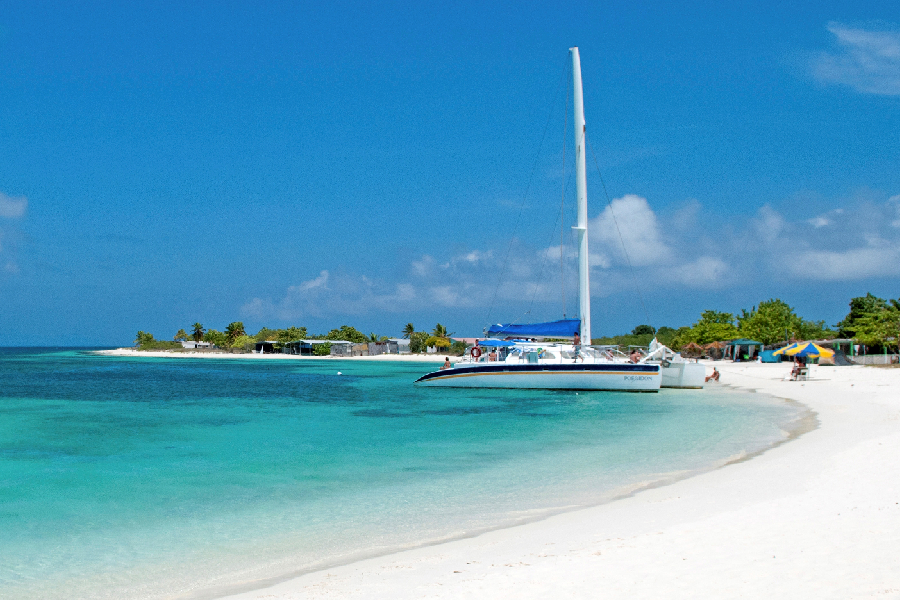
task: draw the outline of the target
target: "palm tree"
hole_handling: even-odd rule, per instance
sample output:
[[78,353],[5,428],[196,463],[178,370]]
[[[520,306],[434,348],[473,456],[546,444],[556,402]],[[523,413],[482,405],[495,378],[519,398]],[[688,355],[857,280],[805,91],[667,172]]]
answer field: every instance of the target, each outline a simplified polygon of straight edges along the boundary
[[367,341],[370,342],[379,342],[380,340],[380,336],[373,332],[371,332],[367,337]]
[[203,338],[204,332],[204,328],[202,324],[197,321],[193,326],[193,333],[192,335],[195,342],[200,342]]
[[447,328],[439,323],[438,323],[432,332],[433,336],[441,338],[448,338],[455,333],[448,333]]
[[225,332],[229,343],[233,342],[237,337],[241,336],[246,335],[243,324],[242,322],[232,322],[226,327]]
[[411,323],[407,323],[403,330],[403,338],[408,339],[410,339],[410,336],[415,332],[415,328],[413,324]]
[[177,333],[176,333],[174,337],[174,341],[185,341],[189,338],[188,337],[184,329],[179,329]]

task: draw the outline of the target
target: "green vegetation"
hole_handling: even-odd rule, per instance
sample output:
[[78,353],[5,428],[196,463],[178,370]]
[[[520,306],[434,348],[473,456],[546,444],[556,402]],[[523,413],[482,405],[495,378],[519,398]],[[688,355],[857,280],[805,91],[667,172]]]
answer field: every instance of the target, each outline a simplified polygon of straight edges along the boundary
[[716,341],[732,340],[741,336],[734,322],[734,314],[710,310],[706,310],[701,315],[700,319],[690,327],[684,327],[679,329],[673,341],[672,349],[677,349],[686,344],[691,343],[703,345]]
[[900,332],[900,300],[885,300],[869,293],[864,297],[856,297],[849,302],[850,310],[846,317],[836,325],[841,337],[852,337],[862,344],[882,349],[892,346],[897,349]]
[[630,334],[592,339],[592,344],[599,345],[642,346],[647,346],[652,340],[655,335],[660,342],[670,347],[677,331],[669,327],[660,327],[658,331],[649,325],[639,325]]
[[246,352],[251,352],[255,349],[256,339],[245,334],[243,335],[239,335],[230,341],[229,348],[234,350]]
[[[807,320],[796,314],[793,308],[780,299],[769,299],[748,310],[742,310],[737,317],[732,313],[709,310],[702,311],[699,320],[689,327],[682,327],[676,330],[664,326],[656,332],[658,341],[677,350],[690,343],[702,346],[715,342],[728,341],[740,338],[748,338],[769,345],[788,339],[800,340],[829,339],[837,337],[838,333],[826,327],[825,322]],[[631,334],[595,339],[593,343],[646,346],[653,339],[653,327],[641,324],[633,330]],[[851,303],[851,312],[854,316],[867,314],[871,320],[872,307],[880,307],[888,311],[886,302],[877,303],[877,297],[867,302],[857,302],[864,299],[854,299]],[[879,317],[888,323],[892,322],[887,311]],[[858,323],[848,316],[847,322]],[[853,312],[854,305],[858,311]]]
[[313,355],[318,356],[328,356],[331,351],[331,343],[324,343],[322,344],[317,344],[313,346]]
[[164,340],[156,340],[152,334],[143,331],[139,331],[134,342],[139,350],[148,351],[153,351],[177,349],[182,348],[180,342]]
[[290,328],[277,330],[277,334],[275,338],[277,341],[283,344],[289,342],[297,341],[308,338],[308,336],[306,327],[288,327]]
[[366,343],[368,340],[365,335],[353,327],[347,325],[343,325],[338,329],[332,329],[326,336],[318,338],[336,341],[347,341],[358,344],[361,343]]
[[[875,352],[888,349],[897,349],[900,336],[900,299],[885,300],[869,293],[865,296],[851,298],[848,315],[831,329],[824,322],[804,319],[787,303],[777,298],[763,301],[737,315],[710,309],[702,312],[698,320],[689,327],[661,327],[657,330],[649,324],[638,325],[628,334],[592,339],[596,345],[647,346],[655,335],[660,342],[676,350],[690,343],[702,345],[742,338],[748,338],[770,345],[789,339],[798,340],[828,340],[836,337],[849,338]],[[385,341],[388,337],[374,333],[366,335],[350,325],[343,325],[324,334],[310,335],[305,327],[294,326],[283,329],[262,328],[253,337],[247,334],[241,321],[230,322],[223,332],[205,328],[199,321],[189,328],[178,329],[173,341],[157,340],[151,333],[139,331],[134,343],[140,350],[165,350],[181,348],[180,340],[203,340],[217,347],[235,352],[253,351],[255,343],[263,341],[276,341],[276,352],[286,343],[306,339],[345,341],[357,344]],[[453,342],[447,327],[439,323],[429,332],[415,330],[413,323],[407,323],[402,330],[403,337],[410,340],[410,352],[425,353],[428,347],[435,347],[444,353],[460,355],[464,353],[467,346],[464,342]],[[330,353],[330,344],[320,344],[313,349],[317,356]]]
[[213,345],[220,348],[225,348],[227,345],[227,338],[225,333],[218,331],[214,329],[210,329],[206,331],[203,337],[203,341],[208,342]]
[[232,322],[226,327],[225,332],[228,346],[231,347],[233,344],[236,338],[247,335],[242,322]]
[[413,353],[425,353],[427,349],[427,341],[429,337],[426,332],[412,332],[409,337],[410,341],[410,351]]
[[449,354],[457,356],[462,356],[465,352],[468,346],[467,342],[461,341],[452,341],[449,351]]

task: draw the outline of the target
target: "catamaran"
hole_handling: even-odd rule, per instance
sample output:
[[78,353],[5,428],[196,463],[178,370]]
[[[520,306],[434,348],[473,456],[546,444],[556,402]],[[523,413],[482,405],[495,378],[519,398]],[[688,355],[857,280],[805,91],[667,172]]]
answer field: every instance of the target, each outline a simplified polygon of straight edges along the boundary
[[[497,324],[488,329],[488,336],[506,339],[491,339],[481,342],[457,363],[420,377],[415,383],[430,386],[485,388],[556,389],[657,392],[662,382],[662,363],[617,356],[612,348],[591,347],[591,321],[589,275],[587,191],[586,187],[585,128],[580,60],[578,47],[571,48],[574,89],[574,103],[577,215],[576,233],[578,246],[579,318],[534,324]],[[572,345],[548,340],[573,340]]]

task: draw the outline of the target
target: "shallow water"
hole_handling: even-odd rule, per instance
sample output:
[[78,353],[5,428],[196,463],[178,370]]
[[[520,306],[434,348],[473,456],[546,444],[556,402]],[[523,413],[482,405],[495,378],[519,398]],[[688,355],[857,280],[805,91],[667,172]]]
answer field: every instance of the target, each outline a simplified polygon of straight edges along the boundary
[[664,390],[658,394],[635,394],[419,388],[411,382],[432,367],[423,364],[350,361],[283,361],[101,357],[77,350],[0,349],[0,596],[14,598],[162,598],[206,593],[254,580],[275,578],[353,559],[518,523],[571,507],[597,504],[640,486],[706,469],[781,441],[803,409],[772,398],[717,388],[699,391]]

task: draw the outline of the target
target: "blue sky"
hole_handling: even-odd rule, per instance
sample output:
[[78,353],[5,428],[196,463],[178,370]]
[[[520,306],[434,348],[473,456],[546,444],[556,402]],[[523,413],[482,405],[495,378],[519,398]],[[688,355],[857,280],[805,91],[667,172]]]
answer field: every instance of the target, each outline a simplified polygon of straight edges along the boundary
[[[348,323],[366,332],[396,335],[408,321],[425,330],[440,322],[459,335],[475,335],[492,322],[555,319],[576,310],[571,236],[574,208],[571,139],[568,47],[581,47],[588,135],[594,335],[621,333],[649,320],[656,326],[691,324],[706,307],[735,312],[771,297],[783,298],[807,318],[837,322],[855,295],[900,296],[900,17],[893,2],[758,3],[747,7],[675,3],[456,3],[433,7],[415,3],[176,3],[4,3],[0,19],[0,345],[129,344],[139,328],[166,339],[197,321],[217,329],[241,319],[249,330],[302,324],[317,333]],[[611,216],[618,221],[632,265],[630,270]]]

